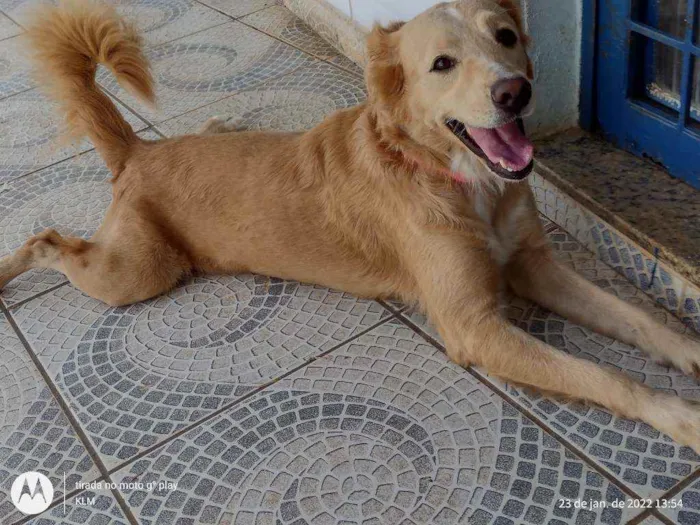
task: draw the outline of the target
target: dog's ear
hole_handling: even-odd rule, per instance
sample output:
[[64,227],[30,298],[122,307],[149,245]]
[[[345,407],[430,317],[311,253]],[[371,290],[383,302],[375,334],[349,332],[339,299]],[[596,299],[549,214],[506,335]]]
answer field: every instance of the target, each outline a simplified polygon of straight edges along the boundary
[[405,24],[401,22],[396,22],[384,27],[376,24],[367,39],[368,63],[366,69],[366,79],[370,100],[388,109],[394,108],[400,100],[404,89],[404,74],[398,52],[396,41],[396,32]]
[[529,38],[525,32],[524,27],[521,8],[517,0],[497,0],[497,2],[509,15],[514,20],[521,38],[524,45],[529,44]]
[[[523,45],[527,47],[530,41],[530,37],[526,33],[524,27],[521,7],[520,6],[517,0],[497,0],[498,4],[503,8],[504,8],[509,15],[514,21],[518,30],[519,37]],[[531,81],[534,77],[534,70],[532,62],[528,56],[527,69],[527,76]]]

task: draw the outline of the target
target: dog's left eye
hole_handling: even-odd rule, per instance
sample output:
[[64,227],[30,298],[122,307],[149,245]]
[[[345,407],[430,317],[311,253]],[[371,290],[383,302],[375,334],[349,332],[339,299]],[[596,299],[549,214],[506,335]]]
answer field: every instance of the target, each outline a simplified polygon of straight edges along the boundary
[[456,66],[456,60],[450,57],[446,56],[438,56],[434,61],[432,66],[431,71],[446,71],[450,70]]

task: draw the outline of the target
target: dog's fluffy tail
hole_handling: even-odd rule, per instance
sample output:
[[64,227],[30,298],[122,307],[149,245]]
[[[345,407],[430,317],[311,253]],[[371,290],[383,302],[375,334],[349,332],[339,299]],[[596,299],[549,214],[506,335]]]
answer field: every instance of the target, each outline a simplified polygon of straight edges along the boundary
[[38,80],[58,104],[65,117],[67,135],[72,139],[89,136],[115,177],[123,170],[132,148],[140,140],[109,97],[100,90],[94,79],[99,63],[110,69],[121,85],[143,100],[154,102],[153,83],[148,62],[142,51],[141,40],[135,28],[124,21],[112,7],[87,0],[65,0],[58,6],[46,5],[37,9],[27,30],[27,34]]

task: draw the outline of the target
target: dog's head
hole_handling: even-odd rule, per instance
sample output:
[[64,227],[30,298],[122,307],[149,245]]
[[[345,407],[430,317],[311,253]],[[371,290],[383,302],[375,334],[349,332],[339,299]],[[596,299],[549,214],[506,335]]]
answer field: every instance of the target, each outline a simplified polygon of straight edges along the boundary
[[520,180],[532,171],[533,147],[524,134],[520,118],[532,110],[532,64],[526,53],[527,37],[524,33],[520,13],[513,0],[462,0],[458,2],[439,4],[406,23],[396,23],[386,27],[375,26],[368,39],[369,60],[366,73],[370,99],[385,121],[398,128],[411,140],[453,159],[466,155],[485,164],[492,173],[505,180]]

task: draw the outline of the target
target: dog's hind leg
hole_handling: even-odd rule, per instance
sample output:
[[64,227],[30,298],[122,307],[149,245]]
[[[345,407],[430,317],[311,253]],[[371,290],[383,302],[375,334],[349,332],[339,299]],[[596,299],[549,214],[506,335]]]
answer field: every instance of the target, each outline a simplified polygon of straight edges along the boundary
[[63,237],[53,230],[47,230],[29,239],[24,245],[11,255],[0,259],[0,289],[14,278],[31,269],[38,268],[49,268],[61,272],[78,288],[87,294],[112,306],[124,305],[144,300],[164,292],[173,287],[179,279],[188,273],[189,266],[185,258],[163,240],[145,229],[142,223],[136,230],[141,233],[128,232],[118,233],[110,238],[98,234],[89,241],[70,237]]

